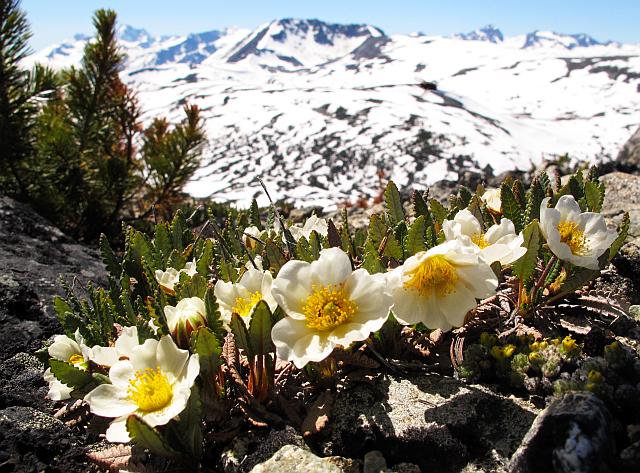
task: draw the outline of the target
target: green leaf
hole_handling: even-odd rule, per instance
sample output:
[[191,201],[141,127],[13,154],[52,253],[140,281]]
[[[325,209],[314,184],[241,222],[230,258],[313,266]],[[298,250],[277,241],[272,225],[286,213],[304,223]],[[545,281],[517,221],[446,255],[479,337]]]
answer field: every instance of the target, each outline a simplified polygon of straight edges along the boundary
[[526,195],[526,205],[524,219],[525,225],[527,225],[532,221],[540,218],[540,207],[546,195],[542,184],[539,178],[536,176],[532,181],[531,186]]
[[335,247],[342,248],[342,242],[340,234],[335,225],[332,219],[328,219],[328,232],[327,236],[330,247]]
[[513,273],[524,283],[532,276],[535,270],[538,256],[541,246],[541,234],[539,228],[538,221],[534,220],[524,229],[523,233],[524,241],[522,246],[527,247],[527,252],[513,264]]
[[437,200],[432,198],[429,202],[430,202],[430,206],[431,212],[436,223],[441,226],[444,220],[447,219],[448,214],[448,210]]
[[203,249],[199,259],[197,260],[196,267],[198,274],[202,275],[203,277],[208,278],[211,272],[211,268],[214,258],[213,241],[210,239],[206,239],[203,245]]
[[105,265],[107,272],[112,276],[118,278],[122,272],[122,268],[120,264],[119,264],[106,236],[107,235],[101,234],[99,243],[100,247],[100,251],[102,260]]
[[374,245],[372,241],[368,239],[365,243],[364,254],[364,258],[362,266],[365,269],[371,274],[379,273],[384,271],[384,267],[381,261],[380,257],[378,253],[378,248]]
[[424,215],[419,215],[414,221],[409,228],[405,241],[405,247],[407,256],[412,256],[421,251],[426,251],[427,247],[425,240],[426,225]]
[[576,290],[581,288],[587,283],[599,275],[600,271],[583,268],[576,267],[574,273],[573,271],[570,275],[561,286],[559,294],[568,294],[573,292]]
[[195,465],[199,464],[200,459],[202,455],[203,440],[202,423],[203,405],[198,386],[194,384],[191,390],[191,394],[184,410],[179,416],[176,428],[179,434],[179,441],[184,447],[189,456],[190,462]]
[[173,249],[172,242],[169,230],[169,226],[166,222],[162,222],[157,224],[155,228],[154,243],[155,249],[161,254],[162,258],[162,262],[164,267],[158,269],[166,269],[167,265],[167,261]]
[[218,303],[214,294],[214,287],[208,287],[205,293],[204,299],[205,305],[205,314],[208,327],[216,336],[220,345],[222,345],[226,334],[226,330],[223,325]]
[[75,389],[78,389],[84,387],[92,381],[91,375],[87,372],[76,367],[71,364],[57,359],[51,358],[49,364],[51,371],[58,380],[64,384]]
[[618,228],[618,237],[614,241],[609,251],[609,261],[611,261],[617,254],[627,239],[630,222],[629,214],[626,211]]
[[230,324],[231,330],[234,334],[237,346],[245,351],[247,358],[253,358],[255,355],[255,351],[251,343],[248,331],[244,321],[240,315],[233,313]]
[[153,453],[164,457],[174,459],[179,457],[178,452],[171,447],[163,436],[154,428],[145,423],[142,419],[135,415],[131,415],[127,418],[126,427],[133,443],[148,450]]
[[399,261],[403,259],[403,252],[402,247],[393,233],[389,233],[387,237],[386,243],[384,247],[383,255],[388,257],[393,258]]
[[470,191],[466,186],[460,186],[458,192],[459,197],[461,205],[462,208],[467,207],[469,204],[473,195]]
[[601,211],[604,198],[604,185],[591,181],[585,181],[584,190],[585,197],[588,210],[592,212],[599,212]]
[[276,274],[278,273],[280,269],[287,261],[287,260],[282,252],[274,242],[270,239],[268,239],[265,246],[266,254],[269,264],[270,269]]
[[248,332],[251,346],[256,356],[265,355],[276,350],[271,339],[271,332],[272,326],[271,321],[272,315],[268,305],[264,300],[261,300],[254,308],[252,313]]
[[251,225],[256,227],[260,230],[264,230],[261,222],[259,208],[256,199],[252,199],[252,202],[249,210],[250,214],[250,221]]
[[297,256],[300,260],[308,262],[312,262],[314,260],[311,248],[307,239],[302,235],[298,241],[297,240],[296,246]]
[[172,247],[180,252],[182,252],[188,243],[185,238],[186,231],[189,231],[188,227],[181,211],[179,209],[175,215],[173,220],[171,224],[171,231]]
[[386,187],[384,194],[385,210],[387,218],[391,225],[396,225],[400,222],[404,221],[405,216],[399,192],[393,181],[389,181]]
[[319,259],[319,256],[322,249],[322,245],[321,236],[316,230],[313,230],[310,235],[309,240],[309,244],[312,256],[313,256],[313,260]]
[[65,300],[59,296],[54,296],[54,309],[56,313],[60,325],[65,326],[64,321],[68,313],[72,313],[73,315],[73,310],[70,304]]
[[420,192],[414,190],[412,194],[412,201],[414,210],[414,214],[417,216],[422,215],[426,217],[431,215],[430,214],[429,208],[425,200]]
[[199,355],[200,366],[203,376],[213,375],[223,363],[220,356],[222,352],[222,346],[216,334],[209,327],[202,327],[193,333],[192,338],[192,343],[193,351]]
[[523,230],[523,210],[518,203],[513,193],[511,188],[507,183],[503,183],[501,187],[501,200],[503,215],[514,223],[514,224],[517,233]]

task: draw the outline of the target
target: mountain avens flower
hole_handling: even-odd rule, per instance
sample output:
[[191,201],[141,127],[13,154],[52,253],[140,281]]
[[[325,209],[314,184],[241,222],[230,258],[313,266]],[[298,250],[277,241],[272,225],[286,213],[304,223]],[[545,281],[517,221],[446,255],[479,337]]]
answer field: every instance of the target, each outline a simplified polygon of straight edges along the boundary
[[485,191],[481,197],[481,199],[486,205],[489,210],[496,214],[502,214],[501,191],[499,188],[490,188]]
[[297,241],[304,236],[308,240],[311,234],[314,230],[319,234],[326,237],[328,233],[328,224],[326,220],[318,217],[314,214],[307,219],[302,227],[297,225],[292,225],[289,229],[293,238]]
[[139,346],[137,327],[133,326],[131,327],[124,327],[120,335],[116,340],[113,347],[108,347],[96,346],[92,347],[92,355],[91,360],[100,366],[110,367],[120,360],[128,358],[135,347]]
[[498,261],[504,266],[511,264],[524,255],[527,250],[522,245],[524,241],[522,234],[516,234],[514,225],[510,219],[502,218],[499,224],[492,225],[486,232],[482,232],[482,226],[476,217],[467,209],[463,209],[456,214],[453,220],[444,220],[443,225],[443,230],[447,240],[468,237],[479,250],[481,255],[489,264]]
[[280,358],[293,362],[299,369],[311,361],[318,362],[326,358],[338,344],[347,348],[352,342],[364,340],[373,332],[379,330],[387,319],[392,302],[390,295],[386,292],[384,278],[371,276],[365,269],[352,270],[349,256],[338,247],[321,250],[319,259],[310,263],[296,260],[289,261],[281,269],[273,284],[273,296],[287,315],[272,328],[272,338]]
[[387,274],[387,282],[395,303],[392,310],[398,322],[407,325],[422,323],[430,329],[441,329],[445,331],[463,324],[467,312],[476,307],[477,300],[494,294],[497,287],[497,279],[487,262],[481,257],[479,248],[466,240],[457,239],[443,243],[424,252],[420,252],[407,259],[404,264]]
[[200,297],[192,297],[186,298],[180,300],[175,307],[168,305],[164,307],[164,312],[169,330],[177,345],[183,348],[188,348],[189,344],[189,339],[192,332],[200,327],[205,326],[207,322],[206,317],[205,303]]
[[[92,356],[92,350],[84,344],[84,340],[77,329],[72,339],[65,335],[56,335],[53,342],[48,348],[49,355],[53,358],[70,364],[79,369],[86,370],[88,363]],[[62,400],[69,399],[73,389],[59,381],[52,372],[49,367],[44,374],[44,379],[48,382],[49,386],[48,397],[52,400]]]
[[106,431],[106,439],[111,442],[128,442],[130,438],[126,428],[126,420],[129,415],[136,414],[151,426],[163,425],[182,412],[186,406],[191,393],[191,389],[200,369],[198,354],[189,356],[189,351],[179,349],[170,336],[163,336],[160,340],[148,339],[141,345],[134,348],[129,359],[119,361],[109,369],[109,377],[112,384],[102,384],[87,394],[84,399],[89,403],[91,412],[99,416],[115,418]]
[[[220,280],[215,283],[214,294],[218,302],[222,318],[226,325],[230,323],[233,312],[239,314],[248,327],[253,309],[260,300],[264,300],[272,311],[276,309],[277,304],[271,293],[273,279],[270,271],[263,271],[247,264],[247,269],[240,279],[237,283],[227,282]],[[256,261],[256,264],[261,268],[261,261]]]
[[540,208],[540,229],[552,253],[560,259],[571,263],[576,266],[583,267],[594,270],[599,269],[598,258],[610,248],[617,236],[617,232],[607,228],[604,218],[600,213],[582,212],[574,197],[570,195],[566,195],[559,198],[555,208],[547,208],[550,198],[544,198]]
[[195,259],[194,261],[186,263],[184,268],[180,270],[177,270],[171,267],[167,268],[165,271],[159,270],[155,270],[155,278],[162,289],[167,293],[175,296],[174,285],[179,282],[180,274],[184,273],[191,277],[197,273],[196,264]]

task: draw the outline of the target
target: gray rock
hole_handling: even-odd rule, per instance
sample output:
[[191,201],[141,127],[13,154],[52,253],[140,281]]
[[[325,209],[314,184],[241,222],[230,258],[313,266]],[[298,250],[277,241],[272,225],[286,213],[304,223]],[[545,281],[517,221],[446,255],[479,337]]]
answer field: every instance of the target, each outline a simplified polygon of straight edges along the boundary
[[58,280],[61,275],[69,281],[81,274],[92,276],[80,276],[80,284],[84,285],[90,279],[99,285],[106,285],[106,272],[97,252],[76,243],[33,211],[30,207],[6,197],[0,198],[0,361],[8,358],[19,352],[32,351],[39,348],[43,340],[61,331],[53,309],[53,297],[62,293]]
[[387,470],[387,466],[386,461],[382,453],[376,449],[365,454],[364,459],[364,464],[363,473],[385,473]]
[[43,378],[43,366],[41,362],[32,355],[24,353],[19,353],[8,359],[0,362],[0,408],[4,408],[10,406],[27,406],[37,408],[45,406],[45,396],[47,393],[47,385]]
[[620,454],[620,462],[622,467],[627,471],[640,471],[640,440],[635,442],[623,450]]
[[254,467],[250,473],[270,473],[274,472],[285,473],[296,473],[300,472],[311,473],[343,473],[342,469],[325,459],[319,457],[307,450],[293,445],[286,445],[279,450],[267,461]]
[[619,153],[616,159],[616,164],[620,169],[631,172],[638,172],[640,169],[640,126],[628,140]]
[[531,405],[515,398],[502,396],[483,386],[467,385],[451,378],[421,375],[407,379],[381,378],[373,385],[362,384],[339,395],[334,405],[329,438],[323,445],[323,454],[360,458],[372,450],[379,450],[390,466],[388,470],[395,471],[395,465],[408,462],[418,466],[423,471],[451,472],[463,470],[467,466],[480,465],[488,470],[499,471],[504,467],[536,416],[537,410]]
[[614,450],[611,443],[612,433],[612,422],[611,415],[602,401],[588,391],[569,394],[551,403],[543,413],[537,418],[518,449],[511,459],[509,467],[509,473],[531,473],[545,471],[553,471],[559,473],[593,473],[610,471],[611,454]]

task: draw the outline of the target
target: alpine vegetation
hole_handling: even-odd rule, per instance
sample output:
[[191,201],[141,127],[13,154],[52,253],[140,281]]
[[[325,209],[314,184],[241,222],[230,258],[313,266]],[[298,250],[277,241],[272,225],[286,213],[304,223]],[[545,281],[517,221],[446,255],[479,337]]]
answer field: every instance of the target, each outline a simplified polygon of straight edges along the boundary
[[[323,429],[315,403],[348,385],[354,369],[400,373],[409,363],[426,365],[431,355],[425,344],[450,340],[453,366],[468,379],[489,368],[520,385],[538,373],[553,377],[581,356],[580,345],[572,338],[543,339],[539,335],[515,336],[514,329],[554,317],[563,307],[590,303],[580,292],[613,258],[626,238],[630,219],[626,216],[617,230],[607,228],[600,212],[605,190],[595,171],[572,175],[565,186],[541,172],[527,188],[519,181],[505,180],[498,193],[479,186],[474,193],[462,186],[446,207],[427,193],[414,192],[407,212],[395,183],[389,182],[384,193],[384,211],[371,216],[367,228],[353,228],[345,208],[338,223],[313,215],[303,224],[287,222],[275,205],[261,211],[255,201],[247,212],[227,207],[221,216],[211,212],[205,225],[195,230],[180,211],[171,222],[158,222],[152,234],[124,227],[124,251],[117,256],[103,235],[99,248],[110,275],[108,290],[87,285],[87,299],[68,286],[68,297],[55,299],[55,308],[64,333],[41,353],[49,366],[45,374],[51,400],[83,399],[92,413],[110,419],[105,432],[108,441],[134,444],[192,470],[215,455],[227,434],[243,426],[310,425],[298,411],[312,417],[312,435]],[[468,343],[466,353],[457,354],[461,333],[469,335],[479,323],[484,328],[478,343]],[[593,388],[601,379],[593,367],[589,382],[565,381],[557,390]]]

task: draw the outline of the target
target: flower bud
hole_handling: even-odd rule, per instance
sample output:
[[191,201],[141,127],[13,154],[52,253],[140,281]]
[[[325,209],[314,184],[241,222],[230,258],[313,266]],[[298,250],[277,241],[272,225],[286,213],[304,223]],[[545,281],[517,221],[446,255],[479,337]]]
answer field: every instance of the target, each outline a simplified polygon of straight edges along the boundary
[[196,297],[181,299],[175,307],[168,305],[164,307],[164,311],[170,333],[178,346],[182,348],[188,348],[191,333],[201,327],[206,325],[206,314],[204,301],[200,298]]

